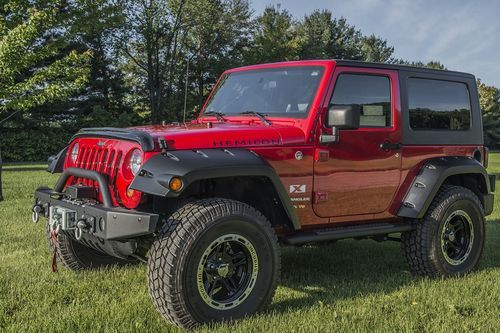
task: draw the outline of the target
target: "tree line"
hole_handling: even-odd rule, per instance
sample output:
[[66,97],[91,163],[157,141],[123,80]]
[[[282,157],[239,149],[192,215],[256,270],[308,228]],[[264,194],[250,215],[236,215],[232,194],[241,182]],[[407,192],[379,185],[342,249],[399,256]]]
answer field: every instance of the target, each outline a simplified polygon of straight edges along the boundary
[[[256,63],[305,59],[348,59],[379,62],[410,64],[445,69],[440,62],[411,62],[394,58],[394,47],[378,36],[364,34],[344,18],[338,18],[329,10],[316,10],[300,18],[293,17],[286,9],[279,6],[269,6],[259,15],[253,12],[250,1],[243,0],[6,0],[0,8],[0,143],[6,160],[41,160],[40,153],[53,152],[66,142],[70,134],[81,127],[102,126],[125,126],[166,121],[182,121],[186,110],[188,119],[194,117],[221,73],[228,68]],[[479,82],[482,106],[485,110],[486,141],[491,144],[499,141],[500,94],[498,89]]]

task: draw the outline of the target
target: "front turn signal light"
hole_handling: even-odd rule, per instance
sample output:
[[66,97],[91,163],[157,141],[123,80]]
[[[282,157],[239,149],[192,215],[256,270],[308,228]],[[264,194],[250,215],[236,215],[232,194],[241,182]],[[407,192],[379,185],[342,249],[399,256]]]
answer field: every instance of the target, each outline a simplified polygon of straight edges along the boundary
[[176,192],[182,189],[183,185],[183,183],[181,179],[177,177],[173,177],[170,181],[169,184],[170,191],[171,190]]
[[135,192],[133,189],[129,188],[128,188],[126,192],[126,194],[128,198],[132,198],[134,196]]

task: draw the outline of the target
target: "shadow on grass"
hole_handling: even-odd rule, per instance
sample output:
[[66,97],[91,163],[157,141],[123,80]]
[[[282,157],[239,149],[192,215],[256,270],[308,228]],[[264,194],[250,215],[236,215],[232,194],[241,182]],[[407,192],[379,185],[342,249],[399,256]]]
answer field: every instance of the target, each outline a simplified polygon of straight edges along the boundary
[[[389,294],[406,286],[413,284],[420,279],[411,275],[401,252],[399,243],[394,242],[378,243],[367,240],[361,241],[347,240],[338,242],[332,245],[324,245],[295,248],[284,248],[282,258],[282,278],[280,286],[288,289],[287,294],[292,294],[286,300],[275,302],[268,308],[268,312],[285,313],[300,308],[304,308],[319,304],[332,304],[339,300],[353,298],[357,296],[372,294]],[[487,223],[487,237],[484,254],[479,267],[479,271],[500,267],[500,218]]]
[[32,171],[43,171],[47,170],[47,167],[39,166],[41,167],[3,167],[2,172],[15,172]]
[[329,304],[340,300],[373,293],[389,293],[414,281],[408,271],[400,251],[399,243],[381,244],[368,240],[359,241],[347,240],[328,245],[309,246],[297,248],[284,248],[282,258],[282,275],[281,286],[288,289],[299,297],[288,297],[285,301],[275,302],[267,309],[271,312],[287,312],[293,309],[311,306],[318,303]]

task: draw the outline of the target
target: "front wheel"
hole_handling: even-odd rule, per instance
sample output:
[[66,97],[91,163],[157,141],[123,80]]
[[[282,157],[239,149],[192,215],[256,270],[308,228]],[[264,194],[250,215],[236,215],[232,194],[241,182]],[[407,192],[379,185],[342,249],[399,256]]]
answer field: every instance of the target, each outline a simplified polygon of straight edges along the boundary
[[456,186],[445,185],[439,191],[424,217],[416,222],[416,229],[402,234],[402,248],[412,273],[419,276],[434,277],[443,277],[467,274],[477,267],[483,252],[485,237],[484,212],[482,205],[477,196],[467,188]]
[[272,300],[278,281],[280,270],[280,254],[277,239],[268,221],[262,214],[246,204],[237,201],[225,199],[206,199],[187,204],[172,214],[162,228],[152,246],[148,263],[148,280],[150,293],[154,304],[163,316],[173,323],[184,328],[191,328],[199,324],[211,322],[238,319],[261,310]]

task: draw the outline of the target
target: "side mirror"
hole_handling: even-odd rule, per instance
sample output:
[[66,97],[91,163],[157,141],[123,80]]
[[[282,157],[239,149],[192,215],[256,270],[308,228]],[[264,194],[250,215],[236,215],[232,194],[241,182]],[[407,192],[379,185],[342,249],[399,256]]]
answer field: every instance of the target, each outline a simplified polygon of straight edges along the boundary
[[360,105],[334,105],[329,108],[327,116],[327,121],[326,125],[329,127],[332,127],[338,130],[355,129],[359,128],[360,125],[361,107]]

